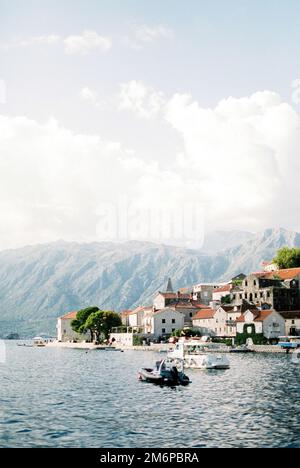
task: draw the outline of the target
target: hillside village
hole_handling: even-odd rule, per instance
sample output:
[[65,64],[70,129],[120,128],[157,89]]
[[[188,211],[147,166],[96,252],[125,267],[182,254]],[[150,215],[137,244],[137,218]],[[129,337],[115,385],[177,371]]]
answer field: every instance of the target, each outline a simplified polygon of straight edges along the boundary
[[[170,277],[164,291],[159,291],[155,296],[151,305],[146,306],[142,305],[133,310],[126,310],[121,313],[123,327],[113,330],[112,337],[120,344],[132,345],[137,342],[137,338],[145,342],[164,340],[177,333],[187,334],[189,333],[208,336],[214,339],[234,340],[242,343],[246,341],[247,337],[251,337],[255,343],[275,343],[280,336],[295,336],[300,335],[300,268],[285,269],[281,270],[273,263],[264,263],[262,271],[252,273],[248,275],[241,274],[224,283],[202,283],[186,288],[175,291]],[[72,312],[58,319],[58,342],[83,339],[76,334],[72,328],[71,323],[76,317],[76,312]]]

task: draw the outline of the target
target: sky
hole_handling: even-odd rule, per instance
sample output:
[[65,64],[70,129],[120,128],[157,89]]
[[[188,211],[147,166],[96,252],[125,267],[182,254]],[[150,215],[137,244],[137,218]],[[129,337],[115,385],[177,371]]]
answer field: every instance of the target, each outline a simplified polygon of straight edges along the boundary
[[274,226],[300,231],[299,209],[300,191],[299,176],[300,118],[300,4],[298,0],[227,0],[152,1],[122,0],[27,0],[0,0],[0,224],[0,249],[14,248],[29,244],[49,242],[61,239],[84,242],[98,241],[148,240],[200,248],[204,235],[210,230],[244,230],[254,232]]

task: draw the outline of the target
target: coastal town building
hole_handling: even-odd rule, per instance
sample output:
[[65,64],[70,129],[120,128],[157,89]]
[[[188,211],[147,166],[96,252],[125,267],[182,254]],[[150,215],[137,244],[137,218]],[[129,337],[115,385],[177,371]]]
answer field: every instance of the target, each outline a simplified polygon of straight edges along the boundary
[[192,294],[193,300],[204,304],[209,305],[212,300],[214,300],[213,297],[214,293],[222,287],[223,285],[219,283],[203,283],[193,286],[192,290]]
[[284,311],[280,312],[280,315],[284,318],[285,322],[285,335],[288,336],[300,336],[300,310],[296,311]]
[[259,272],[248,275],[243,281],[241,285],[234,288],[231,292],[231,303],[235,305],[241,305],[245,300],[259,308],[265,308],[274,309],[278,311],[290,311],[300,309],[300,268],[294,269],[280,270],[269,272]]
[[77,311],[73,311],[58,318],[57,323],[57,339],[59,342],[82,341],[89,340],[89,337],[90,338],[88,334],[84,335],[81,335],[77,333],[72,329],[71,325],[72,321],[76,319],[77,315]]
[[152,306],[148,306],[150,307],[139,307],[134,310],[128,314],[128,325],[131,327],[143,327],[144,325],[144,320],[145,312],[150,311],[151,314],[154,310]]
[[207,335],[216,337],[227,338],[236,336],[236,322],[237,318],[241,316],[241,308],[237,307],[229,306],[221,306],[215,310],[211,308],[204,309],[199,311],[193,319],[193,327],[199,329],[203,335]]
[[280,336],[284,336],[285,332],[285,320],[279,313],[274,310],[265,310],[251,309],[243,313],[236,321],[237,330],[237,334],[242,334],[246,333],[250,335],[253,334],[262,334],[266,339],[271,340],[277,340]]
[[127,326],[129,326],[129,315],[134,311],[130,310],[125,310],[120,313],[120,314],[122,322],[122,325]]
[[228,284],[214,290],[212,296],[212,301],[221,302],[223,298],[224,298],[231,295],[230,294],[233,288],[234,287],[232,283],[228,283]]
[[192,326],[192,320],[194,316],[198,311],[202,307],[206,305],[200,304],[193,299],[193,295],[190,293],[183,293],[182,290],[175,292],[171,290],[172,286],[171,280],[169,279],[166,292],[159,291],[154,298],[153,303],[154,310],[161,310],[167,308],[173,309],[176,312],[181,312],[184,317],[184,326]]
[[144,334],[147,338],[147,335],[158,337],[170,336],[174,331],[184,328],[184,316],[182,313],[175,310],[171,308],[166,308],[156,311],[151,311],[149,310],[145,312],[143,326],[144,330]]

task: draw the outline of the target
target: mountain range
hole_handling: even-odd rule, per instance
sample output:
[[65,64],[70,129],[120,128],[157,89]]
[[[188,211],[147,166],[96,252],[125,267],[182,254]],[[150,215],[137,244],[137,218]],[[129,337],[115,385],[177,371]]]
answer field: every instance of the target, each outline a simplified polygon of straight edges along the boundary
[[[120,243],[111,243],[105,242],[84,244],[61,241],[0,252],[0,337],[15,331],[25,337],[41,333],[55,334],[56,318],[65,313],[92,305],[97,305],[105,309],[120,311],[143,304],[148,305],[157,291],[165,288],[167,278],[171,277],[175,288],[185,287],[199,282],[228,281],[237,274],[260,270],[262,261],[272,259],[279,248],[285,246],[300,246],[300,234],[282,229],[268,229],[258,234],[230,232],[218,234],[214,233],[211,239],[206,240],[207,252],[164,245],[135,241]],[[216,240],[216,252],[212,253],[214,235]]]

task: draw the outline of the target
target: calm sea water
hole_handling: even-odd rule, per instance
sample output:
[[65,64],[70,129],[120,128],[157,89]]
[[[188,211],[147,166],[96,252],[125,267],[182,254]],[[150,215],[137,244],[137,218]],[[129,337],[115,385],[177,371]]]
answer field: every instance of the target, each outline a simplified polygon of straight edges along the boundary
[[173,389],[158,387],[137,382],[137,371],[141,366],[153,364],[157,356],[153,353],[128,351],[124,353],[88,352],[76,350],[20,348],[12,342],[7,344],[7,363],[0,366],[0,447],[144,447],[149,448],[164,447],[300,447],[300,366],[291,364],[291,358],[284,355],[236,355],[230,357],[232,366],[229,371],[188,371],[193,383],[189,387]]

